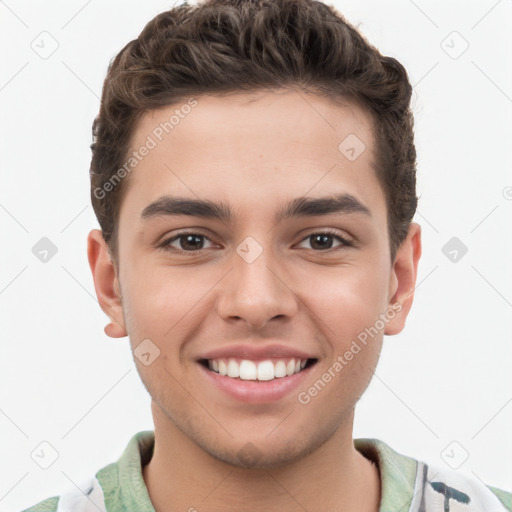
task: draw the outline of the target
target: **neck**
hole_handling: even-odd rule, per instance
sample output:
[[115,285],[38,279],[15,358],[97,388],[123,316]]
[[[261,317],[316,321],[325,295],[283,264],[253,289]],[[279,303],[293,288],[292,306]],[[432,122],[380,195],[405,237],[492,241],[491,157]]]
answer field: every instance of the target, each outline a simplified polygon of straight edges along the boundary
[[352,436],[353,414],[320,448],[297,461],[283,466],[267,468],[242,468],[217,460],[177,429],[172,422],[154,411],[155,427],[155,445],[152,459],[143,469],[143,476],[152,502],[156,512],[207,510],[211,512],[223,511],[252,512],[257,510],[287,512],[303,509],[311,512],[329,509],[364,512],[378,512],[381,495],[379,469],[354,448]]

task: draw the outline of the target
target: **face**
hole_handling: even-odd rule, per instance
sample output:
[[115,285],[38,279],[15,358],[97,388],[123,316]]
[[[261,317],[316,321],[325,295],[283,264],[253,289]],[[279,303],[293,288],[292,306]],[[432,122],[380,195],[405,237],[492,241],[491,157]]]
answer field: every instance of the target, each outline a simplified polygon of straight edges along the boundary
[[[370,381],[380,353],[383,335],[400,331],[406,313],[401,304],[392,308],[400,290],[398,269],[390,260],[385,196],[373,169],[375,160],[371,118],[355,105],[335,106],[322,97],[290,91],[265,92],[227,97],[199,96],[191,109],[178,105],[148,113],[139,122],[131,144],[134,151],[153,139],[156,143],[134,168],[125,187],[120,213],[118,242],[119,268],[113,284],[122,296],[116,317],[128,334],[134,352],[147,354],[135,360],[142,380],[152,398],[155,421],[176,428],[213,457],[236,465],[271,466],[294,461],[321,446],[352,417],[353,408]],[[177,109],[181,114],[174,127],[159,133]],[[110,313],[118,306],[109,304]]]

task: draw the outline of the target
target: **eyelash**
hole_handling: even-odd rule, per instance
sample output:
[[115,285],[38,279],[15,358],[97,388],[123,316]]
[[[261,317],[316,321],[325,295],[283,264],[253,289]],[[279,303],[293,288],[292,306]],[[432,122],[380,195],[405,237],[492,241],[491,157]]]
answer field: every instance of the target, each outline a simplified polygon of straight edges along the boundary
[[[165,251],[174,252],[178,254],[187,254],[200,253],[208,249],[202,249],[186,251],[186,250],[174,248],[170,249],[170,244],[175,241],[188,235],[195,235],[211,241],[207,236],[197,232],[191,231],[185,231],[163,241],[163,242],[157,246]],[[315,235],[328,235],[339,240],[343,244],[340,246],[322,250],[310,249],[317,253],[330,253],[333,251],[346,249],[354,245],[351,241],[341,236],[334,230],[327,228],[321,231],[311,233],[299,241],[302,242],[310,238]]]

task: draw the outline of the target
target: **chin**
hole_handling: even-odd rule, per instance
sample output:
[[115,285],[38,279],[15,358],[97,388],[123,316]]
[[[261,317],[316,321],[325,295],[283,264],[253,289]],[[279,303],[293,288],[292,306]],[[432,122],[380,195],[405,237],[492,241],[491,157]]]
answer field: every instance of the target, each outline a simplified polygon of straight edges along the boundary
[[330,433],[322,432],[315,435],[307,435],[305,431],[300,431],[293,433],[288,430],[278,435],[274,432],[269,437],[267,433],[259,436],[253,434],[243,437],[239,435],[235,438],[213,440],[202,435],[192,435],[190,439],[213,458],[234,467],[244,469],[258,469],[262,470],[287,466],[297,462],[316,450],[329,439]]
[[249,441],[238,450],[231,447],[221,450],[215,450],[203,448],[215,459],[235,467],[243,469],[258,469],[262,470],[286,466],[295,463],[304,457],[314,449],[312,446],[309,450],[299,449],[296,445],[289,447],[282,447],[277,451],[273,446],[262,450],[254,443]]

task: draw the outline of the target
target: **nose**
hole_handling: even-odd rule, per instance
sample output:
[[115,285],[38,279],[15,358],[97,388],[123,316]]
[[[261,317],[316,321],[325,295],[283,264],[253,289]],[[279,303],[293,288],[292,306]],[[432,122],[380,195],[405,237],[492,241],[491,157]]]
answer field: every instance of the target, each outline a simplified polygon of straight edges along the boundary
[[281,321],[292,318],[296,313],[298,308],[297,299],[293,290],[293,285],[290,273],[286,271],[285,265],[281,264],[271,255],[271,251],[264,250],[255,261],[249,262],[245,260],[236,253],[233,256],[233,268],[226,277],[221,288],[217,304],[218,313],[225,321],[233,321],[244,322],[251,328],[255,330],[262,330],[271,320],[281,318]]

